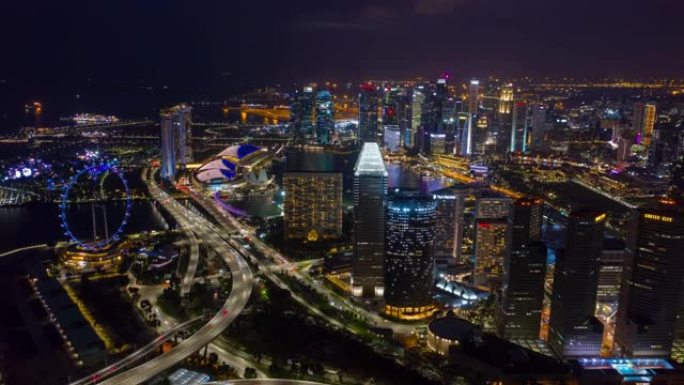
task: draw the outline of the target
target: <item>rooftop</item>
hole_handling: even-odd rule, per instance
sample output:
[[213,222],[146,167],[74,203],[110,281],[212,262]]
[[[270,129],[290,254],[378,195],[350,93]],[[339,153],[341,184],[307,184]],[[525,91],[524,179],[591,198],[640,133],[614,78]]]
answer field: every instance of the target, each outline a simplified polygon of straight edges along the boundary
[[378,144],[373,142],[365,142],[363,146],[358,158],[355,168],[355,175],[365,174],[386,176],[388,175],[383,158],[380,151]]

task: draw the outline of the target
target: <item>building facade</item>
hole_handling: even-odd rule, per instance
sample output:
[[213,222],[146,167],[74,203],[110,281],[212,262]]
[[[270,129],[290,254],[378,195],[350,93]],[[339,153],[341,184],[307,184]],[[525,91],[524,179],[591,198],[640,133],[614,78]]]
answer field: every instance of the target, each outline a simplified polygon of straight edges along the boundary
[[511,339],[538,339],[540,333],[542,306],[544,295],[544,282],[546,271],[547,250],[545,244],[541,240],[542,216],[543,202],[539,199],[530,199],[525,198],[517,200],[513,203],[512,215],[509,219],[510,233],[510,250],[504,262],[504,276],[502,288],[502,294],[496,315],[497,332],[502,338]]
[[354,205],[354,253],[352,281],[352,291],[355,296],[382,296],[384,292],[385,215],[387,195],[387,173],[379,147],[375,142],[364,143],[354,170],[354,183],[353,187]]
[[286,172],[283,177],[283,186],[285,194],[284,209],[284,239],[289,240],[297,239],[314,242],[320,239],[339,239],[342,235],[342,207],[343,179],[341,173],[327,172]]
[[606,213],[596,210],[578,210],[571,213],[568,220],[566,247],[557,253],[551,302],[551,313],[549,325],[549,346],[556,355],[563,358],[584,357],[598,357],[602,347],[603,326],[594,316],[596,305],[596,296],[606,218]]
[[361,142],[373,142],[378,140],[379,134],[378,121],[379,99],[375,87],[371,84],[363,84],[359,93],[358,100],[359,106],[358,129],[358,137]]
[[682,281],[684,274],[684,211],[678,202],[667,200],[662,201],[644,206],[634,212],[627,240],[625,262],[616,322],[615,342],[620,353],[629,357],[659,357],[666,358],[670,356],[675,335],[678,317],[681,311]]
[[422,319],[430,316],[434,310],[432,295],[434,280],[434,240],[436,213],[436,202],[430,197],[422,196],[416,193],[402,191],[389,197],[388,202],[385,235],[385,248],[386,252],[385,269],[385,314],[391,317],[409,320]]

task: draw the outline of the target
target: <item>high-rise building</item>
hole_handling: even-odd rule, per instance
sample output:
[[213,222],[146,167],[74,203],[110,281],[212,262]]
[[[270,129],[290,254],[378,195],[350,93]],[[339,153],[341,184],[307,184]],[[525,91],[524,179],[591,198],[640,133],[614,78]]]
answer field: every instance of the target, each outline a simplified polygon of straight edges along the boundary
[[532,149],[535,151],[541,151],[543,147],[545,133],[546,127],[546,106],[540,104],[536,104],[532,106]]
[[384,162],[377,143],[373,142],[364,143],[355,167],[353,191],[354,199],[354,249],[355,255],[353,263],[352,286],[352,293],[357,296],[382,296],[384,285],[384,270],[385,216],[387,193],[387,173]]
[[507,243],[508,221],[511,210],[511,200],[487,190],[481,192],[475,203],[475,261],[473,277],[475,284],[488,286],[494,288],[498,286],[502,277],[504,259],[507,253]]
[[618,303],[620,288],[622,277],[623,267],[625,260],[625,244],[622,240],[614,238],[606,238],[604,241],[600,261],[599,279],[597,293],[597,303],[613,306]]
[[399,125],[384,125],[384,132],[383,139],[385,148],[391,152],[395,152],[400,150],[401,146],[401,130]]
[[498,114],[505,115],[510,115],[512,112],[512,108],[514,95],[513,90],[513,84],[509,83],[502,87],[499,95],[498,110]]
[[437,218],[436,218],[435,241],[434,249],[436,261],[451,264],[462,263],[461,256],[461,250],[463,241],[465,200],[470,188],[462,185],[456,185],[432,192],[436,205]]
[[431,133],[429,136],[430,144],[429,148],[430,150],[430,154],[444,154],[446,151],[446,135],[438,133]]
[[511,211],[511,199],[497,195],[484,191],[480,197],[476,201],[475,214],[477,219],[491,219],[508,218]]
[[621,354],[630,357],[669,357],[672,350],[683,287],[682,280],[684,273],[684,210],[678,202],[665,199],[659,202],[643,206],[634,212],[627,240],[624,270],[616,321],[615,342]]
[[285,240],[296,239],[305,240],[313,242],[322,239],[336,239],[342,236],[342,197],[343,187],[342,174],[334,172],[286,172],[283,177],[283,186],[285,195],[284,208],[284,236]]
[[643,145],[647,148],[650,146],[651,138],[654,129],[656,117],[656,106],[650,103],[636,102],[633,109],[632,124],[632,128],[637,134],[639,139],[639,143]]
[[302,91],[295,94],[293,98],[293,102],[291,106],[291,123],[293,130],[293,135],[298,138],[310,138],[314,136],[314,97],[313,88],[307,85]]
[[541,199],[531,199],[523,198],[517,200],[513,203],[512,214],[509,219],[509,252],[504,261],[504,275],[502,289],[502,294],[496,316],[497,331],[502,338],[513,339],[538,339],[540,331],[542,307],[544,296],[544,281],[546,273],[547,248],[541,240],[542,212],[543,205]]
[[160,115],[161,119],[160,128],[161,126],[161,168],[160,172],[161,178],[172,181],[175,179],[176,169],[176,147],[175,132],[173,122],[173,115],[167,111],[162,111]]
[[160,111],[160,117],[162,157],[162,165],[161,174],[162,178],[169,180],[174,180],[177,167],[181,169],[185,169],[187,163],[192,161],[192,151],[191,144],[192,140],[191,121],[191,107],[185,104],[182,104]]
[[379,99],[375,87],[371,84],[367,83],[362,85],[359,94],[359,115],[358,120],[359,130],[358,137],[361,143],[377,141],[380,133],[378,127],[378,113],[379,107],[378,103]]
[[425,100],[425,87],[422,85],[418,85],[413,89],[411,105],[411,118],[410,133],[406,135],[405,146],[410,149],[415,149],[419,147],[421,141],[419,136],[421,132],[422,123],[423,107]]
[[493,134],[495,139],[495,144],[497,152],[502,153],[511,151],[514,134],[513,131],[513,118],[512,118],[514,102],[514,96],[513,85],[509,83],[502,86],[500,90],[496,116],[495,114],[494,130]]
[[334,103],[330,91],[323,90],[316,93],[316,137],[319,144],[326,144],[330,143],[331,137],[335,130],[335,116]]
[[477,115],[479,108],[479,98],[480,84],[479,80],[473,79],[469,82],[468,103],[468,112],[472,115]]
[[624,138],[618,139],[618,145],[616,154],[616,158],[617,162],[624,162],[628,160],[631,152],[632,140]]
[[192,162],[193,158],[192,147],[192,119],[191,115],[192,109],[189,105],[181,104],[173,107],[174,119],[173,119],[177,137],[178,138],[177,147],[178,155],[177,160],[181,168],[184,170],[188,162]]
[[563,358],[580,357],[598,357],[601,351],[603,334],[603,325],[595,318],[596,298],[606,218],[606,212],[586,209],[571,212],[568,221],[566,245],[564,250],[558,250],[555,267],[553,288],[552,292],[548,342],[551,349],[558,356]]
[[507,232],[508,234],[508,221],[506,217],[499,218],[483,218],[475,220],[475,261],[473,277],[474,283],[479,286],[483,285],[494,289],[500,286],[501,281],[503,274],[503,264],[508,251]]
[[432,290],[434,282],[434,242],[436,207],[436,202],[430,197],[421,196],[416,193],[403,191],[391,196],[388,201],[385,235],[385,248],[386,252],[385,269],[385,313],[390,317],[409,320],[429,317],[434,311],[432,296]]
[[512,106],[512,121],[510,141],[510,152],[526,152],[528,143],[528,105],[521,101],[515,101]]

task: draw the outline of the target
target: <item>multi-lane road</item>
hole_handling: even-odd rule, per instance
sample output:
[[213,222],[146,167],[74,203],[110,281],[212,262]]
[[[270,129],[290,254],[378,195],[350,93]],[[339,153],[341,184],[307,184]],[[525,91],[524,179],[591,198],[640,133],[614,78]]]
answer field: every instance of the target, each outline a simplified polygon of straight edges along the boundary
[[207,247],[214,249],[228,267],[232,275],[232,287],[229,297],[217,313],[203,326],[194,334],[169,351],[133,368],[111,377],[99,383],[109,385],[130,385],[143,383],[165,370],[170,368],[211,342],[232,323],[246,305],[252,290],[252,273],[246,261],[231,247],[213,231],[206,231],[213,226],[210,222],[181,205],[158,187],[153,180],[148,180],[151,195],[163,205],[172,215],[176,214],[183,217],[190,230],[198,234],[204,234],[203,238]]

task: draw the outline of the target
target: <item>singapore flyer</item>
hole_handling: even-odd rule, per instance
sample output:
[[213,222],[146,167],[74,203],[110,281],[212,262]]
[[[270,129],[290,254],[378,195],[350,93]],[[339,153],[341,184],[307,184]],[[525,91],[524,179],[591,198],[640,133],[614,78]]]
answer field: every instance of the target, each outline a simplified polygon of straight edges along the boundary
[[128,183],[121,172],[112,164],[105,163],[85,167],[64,183],[62,190],[59,215],[64,234],[71,243],[84,250],[99,250],[104,249],[119,241],[129,218],[131,209],[131,199]]

